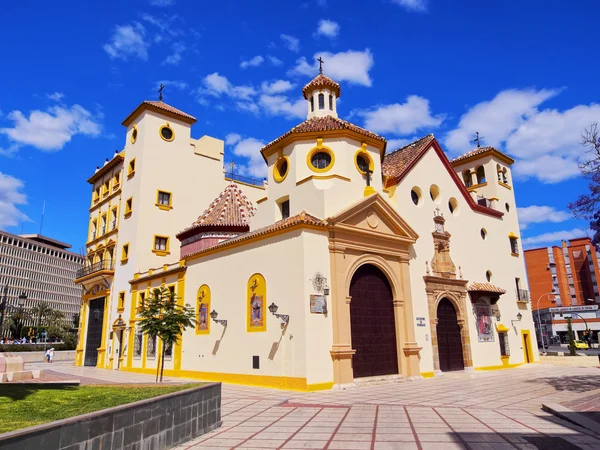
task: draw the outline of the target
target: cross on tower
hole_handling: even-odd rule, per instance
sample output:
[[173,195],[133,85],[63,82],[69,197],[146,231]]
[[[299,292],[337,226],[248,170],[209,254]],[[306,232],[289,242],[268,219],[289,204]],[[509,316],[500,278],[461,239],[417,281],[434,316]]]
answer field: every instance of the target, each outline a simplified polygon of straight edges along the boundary
[[322,65],[324,62],[320,56],[317,60],[319,63],[319,73],[322,74],[323,72]]
[[162,101],[163,99],[163,94],[162,92],[165,86],[161,83],[158,91],[159,95],[159,101]]
[[231,177],[233,180],[234,174],[234,170],[235,162],[233,161],[231,161],[230,165],[231,173]]
[[480,142],[481,144],[481,140],[485,137],[479,135],[479,132],[476,132],[476,138],[471,142],[477,143],[477,147],[479,148],[481,147]]

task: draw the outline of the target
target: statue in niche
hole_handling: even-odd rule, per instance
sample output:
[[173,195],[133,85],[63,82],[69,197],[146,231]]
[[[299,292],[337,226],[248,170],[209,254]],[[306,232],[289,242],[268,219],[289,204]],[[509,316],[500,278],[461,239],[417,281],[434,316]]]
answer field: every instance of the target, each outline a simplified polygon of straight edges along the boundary
[[432,234],[434,241],[434,255],[430,265],[434,276],[438,276],[446,278],[456,278],[456,268],[450,256],[450,239],[451,235],[444,228],[445,220],[438,208],[434,214],[435,231]]

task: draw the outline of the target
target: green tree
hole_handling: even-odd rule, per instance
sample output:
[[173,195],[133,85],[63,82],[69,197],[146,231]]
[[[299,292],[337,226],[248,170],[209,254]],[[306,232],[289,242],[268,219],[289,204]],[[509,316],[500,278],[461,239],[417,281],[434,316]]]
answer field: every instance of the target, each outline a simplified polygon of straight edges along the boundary
[[570,356],[576,356],[576,349],[574,341],[575,340],[574,333],[572,326],[571,318],[567,316],[567,327],[569,342],[569,346]]
[[48,320],[51,315],[54,311],[48,304],[42,301],[38,303],[38,305],[32,308],[31,312],[32,316],[36,318],[35,324],[37,327],[44,326],[48,326]]
[[161,338],[162,346],[161,359],[157,368],[157,382],[158,380],[158,369],[160,369],[160,381],[163,382],[164,362],[164,358],[167,347],[173,347],[179,341],[184,330],[190,327],[194,327],[196,323],[195,314],[195,310],[189,304],[181,305],[177,304],[175,293],[166,288],[162,288],[153,290],[152,296],[146,299],[139,309],[139,315],[141,318],[139,325],[141,331],[148,335],[149,339]]
[[26,322],[31,321],[31,315],[29,310],[22,308],[15,309],[8,317],[8,322],[11,334],[14,340],[22,337],[22,332]]

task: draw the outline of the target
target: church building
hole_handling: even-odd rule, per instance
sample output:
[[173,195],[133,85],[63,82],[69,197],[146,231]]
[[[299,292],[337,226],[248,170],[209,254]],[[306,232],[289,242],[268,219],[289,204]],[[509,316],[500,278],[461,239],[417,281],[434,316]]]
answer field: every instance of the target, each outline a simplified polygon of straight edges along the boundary
[[307,105],[307,119],[260,149],[269,175],[263,183],[243,182],[223,170],[223,141],[210,137],[191,139],[193,117],[162,102],[144,101],[124,122],[127,145],[91,177],[92,195],[87,262],[76,280],[84,289],[76,364],[141,373],[155,373],[162,345],[140,331],[138,308],[155,288],[166,287],[174,292],[178,302],[195,307],[197,325],[184,331],[180,342],[166,350],[165,371],[167,375],[262,386],[306,390],[338,388],[366,381],[441,376],[446,372],[502,369],[539,361],[538,357],[511,174],[513,159],[493,147],[478,147],[450,161],[432,134],[399,149],[386,149],[386,139],[338,117],[336,104],[342,90],[338,83],[321,73],[301,89]]

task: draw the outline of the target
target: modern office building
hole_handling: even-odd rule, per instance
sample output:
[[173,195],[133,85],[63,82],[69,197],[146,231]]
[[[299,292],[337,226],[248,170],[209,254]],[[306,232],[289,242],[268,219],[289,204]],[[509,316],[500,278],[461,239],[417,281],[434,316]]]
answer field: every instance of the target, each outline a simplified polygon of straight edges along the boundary
[[[532,306],[535,311],[539,310],[539,319],[542,325],[542,332],[537,335],[544,335],[544,343],[555,342],[560,339],[563,343],[567,341],[567,317],[571,317],[577,337],[583,337],[583,331],[587,328],[592,329],[595,341],[600,327],[600,317],[597,312],[600,301],[598,282],[600,276],[599,255],[588,236],[561,242],[560,246],[546,247],[526,250],[524,253],[532,299]],[[537,311],[533,317],[539,330]]]
[[0,231],[0,302],[6,295],[5,311],[19,307],[19,296],[24,293],[27,297],[22,308],[33,308],[44,302],[49,306],[64,313],[66,322],[72,323],[75,315],[79,313],[82,288],[74,283],[76,273],[83,265],[84,259],[81,255],[68,251],[71,245],[37,234],[14,235],[4,231]]

